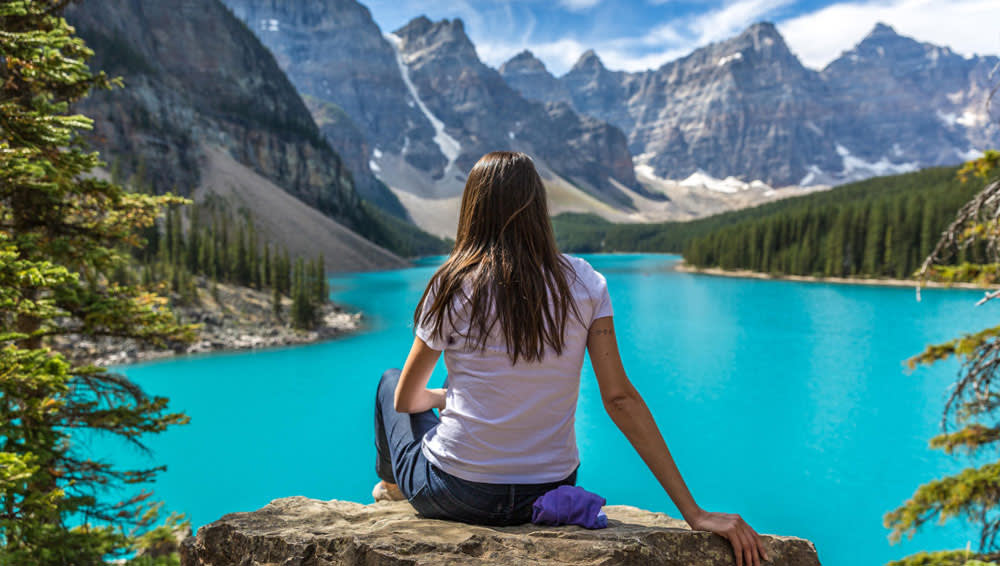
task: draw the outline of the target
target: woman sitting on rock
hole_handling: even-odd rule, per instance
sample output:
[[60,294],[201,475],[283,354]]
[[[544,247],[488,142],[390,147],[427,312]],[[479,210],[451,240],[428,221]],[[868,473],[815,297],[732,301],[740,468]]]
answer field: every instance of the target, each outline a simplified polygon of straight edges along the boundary
[[[414,313],[416,336],[402,370],[387,370],[378,385],[376,405],[377,484],[373,492],[376,500],[406,498],[421,515],[476,524],[511,525],[531,521],[533,501],[558,486],[575,484],[579,458],[573,428],[584,352],[588,350],[607,413],[638,452],[692,528],[717,533],[731,540],[738,564],[757,565],[765,554],[758,534],[738,515],[703,511],[694,501],[643,399],[627,378],[619,356],[606,280],[584,260],[558,253],[551,227],[543,184],[529,157],[523,153],[495,152],[483,156],[472,168],[463,193],[456,242],[451,255],[431,279]],[[427,389],[427,384],[442,350],[448,370],[446,389]]]

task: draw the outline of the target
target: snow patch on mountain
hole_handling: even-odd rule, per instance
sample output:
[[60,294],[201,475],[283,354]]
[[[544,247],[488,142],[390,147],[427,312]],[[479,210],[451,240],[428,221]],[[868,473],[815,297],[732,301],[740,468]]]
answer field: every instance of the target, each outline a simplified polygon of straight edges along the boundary
[[728,63],[739,60],[743,58],[742,52],[737,52],[720,58],[717,63],[717,66],[721,67],[726,65]]
[[434,141],[448,161],[445,171],[451,168],[461,152],[461,144],[446,132],[443,122],[432,113],[419,96],[409,74],[409,69],[404,60],[400,49],[402,41],[400,37],[390,33],[384,35],[394,49],[400,73],[413,101],[432,125],[435,131]]
[[709,175],[700,169],[678,183],[685,187],[702,187],[709,190],[723,193],[732,194],[743,191],[754,190],[765,192],[773,189],[761,180],[755,180],[748,183],[740,180],[733,176],[729,176],[724,179],[718,179]]
[[837,153],[842,157],[843,169],[840,175],[843,181],[859,180],[871,177],[899,174],[915,171],[920,168],[918,162],[893,163],[885,155],[876,162],[870,162],[851,154],[849,150],[837,142],[836,147]]
[[259,20],[259,30],[266,32],[275,32],[279,31],[279,21],[275,19],[271,18],[267,18]]
[[[807,166],[807,174],[797,183],[803,187],[819,185],[836,185],[865,179],[873,177],[900,174],[919,170],[921,165],[917,162],[911,162],[893,163],[887,156],[883,156],[877,161],[868,161],[852,154],[849,149],[838,142],[835,147],[837,153],[842,159],[842,169],[839,173],[834,171],[828,172],[814,164]],[[902,153],[898,144],[894,144],[892,153],[897,156]],[[957,148],[956,151],[959,155],[963,155]]]

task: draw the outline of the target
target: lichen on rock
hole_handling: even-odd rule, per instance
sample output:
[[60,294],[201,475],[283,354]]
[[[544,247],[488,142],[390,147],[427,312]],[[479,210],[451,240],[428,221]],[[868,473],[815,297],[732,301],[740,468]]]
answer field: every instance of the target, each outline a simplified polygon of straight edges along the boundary
[[[535,566],[573,565],[711,566],[736,564],[730,542],[710,532],[692,531],[683,520],[629,506],[606,506],[609,528],[591,531],[575,526],[549,527],[530,524],[510,527],[486,527],[419,517],[407,502],[383,502],[367,505],[337,500],[323,501],[300,497],[278,499],[256,511],[229,514],[199,529],[197,535],[184,540],[181,553],[182,566],[264,565],[303,566],[377,565],[382,566],[528,564]],[[819,566],[815,546],[808,540],[787,536],[761,535],[770,560],[768,566]]]

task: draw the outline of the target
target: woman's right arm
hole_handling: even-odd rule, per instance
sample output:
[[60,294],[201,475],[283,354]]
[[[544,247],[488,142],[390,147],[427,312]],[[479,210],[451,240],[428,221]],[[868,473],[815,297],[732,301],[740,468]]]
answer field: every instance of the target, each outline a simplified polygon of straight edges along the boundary
[[758,566],[760,558],[768,560],[759,536],[739,515],[704,511],[696,504],[681,475],[645,402],[626,376],[620,357],[614,330],[613,317],[598,318],[592,323],[588,338],[587,347],[599,386],[603,403],[611,419],[626,437],[668,494],[692,529],[714,532],[727,538],[732,544],[738,566]]

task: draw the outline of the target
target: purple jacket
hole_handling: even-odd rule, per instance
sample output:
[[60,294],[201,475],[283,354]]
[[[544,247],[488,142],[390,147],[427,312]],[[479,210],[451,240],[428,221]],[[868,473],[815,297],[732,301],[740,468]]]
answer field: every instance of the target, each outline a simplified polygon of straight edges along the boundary
[[532,523],[546,525],[557,525],[574,524],[590,529],[607,528],[607,518],[600,508],[607,503],[605,498],[576,486],[562,485],[536,499],[533,505]]

